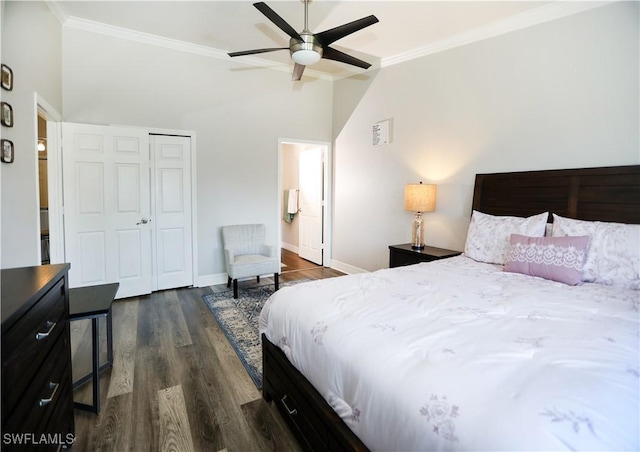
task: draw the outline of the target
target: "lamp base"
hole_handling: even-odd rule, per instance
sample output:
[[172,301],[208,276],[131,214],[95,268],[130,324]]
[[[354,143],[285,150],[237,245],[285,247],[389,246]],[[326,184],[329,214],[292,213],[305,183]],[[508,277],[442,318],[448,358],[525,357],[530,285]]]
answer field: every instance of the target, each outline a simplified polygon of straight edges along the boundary
[[419,250],[424,249],[425,246],[423,238],[424,236],[424,224],[421,212],[416,212],[412,224],[412,240],[411,245],[412,249]]

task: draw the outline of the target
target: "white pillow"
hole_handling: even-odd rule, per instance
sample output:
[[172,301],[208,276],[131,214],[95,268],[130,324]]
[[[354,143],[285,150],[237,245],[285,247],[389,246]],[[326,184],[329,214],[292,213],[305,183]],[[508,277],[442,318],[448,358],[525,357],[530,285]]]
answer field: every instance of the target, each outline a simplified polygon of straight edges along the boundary
[[533,237],[544,237],[548,215],[547,212],[526,218],[509,216],[495,216],[482,213],[474,210],[469,227],[464,253],[468,257],[480,262],[504,265],[507,257],[510,237],[512,233]]
[[585,264],[583,268],[583,281],[640,289],[640,225],[578,220],[563,217],[553,214],[553,223],[552,236],[557,237],[583,235],[591,236]]

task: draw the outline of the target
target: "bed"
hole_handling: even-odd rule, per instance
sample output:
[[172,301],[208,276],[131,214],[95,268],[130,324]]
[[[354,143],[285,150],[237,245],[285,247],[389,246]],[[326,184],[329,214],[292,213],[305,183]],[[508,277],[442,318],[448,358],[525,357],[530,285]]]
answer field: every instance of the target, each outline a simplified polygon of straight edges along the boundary
[[[632,450],[640,449],[639,354],[640,281],[638,263],[640,224],[640,165],[615,167],[488,174],[476,175],[471,222],[464,255],[439,261],[301,284],[280,290],[267,301],[259,319],[263,345],[264,399],[275,402],[305,447],[312,450]],[[551,245],[553,261],[565,249],[561,271],[546,262],[529,261],[523,268],[518,258]]]

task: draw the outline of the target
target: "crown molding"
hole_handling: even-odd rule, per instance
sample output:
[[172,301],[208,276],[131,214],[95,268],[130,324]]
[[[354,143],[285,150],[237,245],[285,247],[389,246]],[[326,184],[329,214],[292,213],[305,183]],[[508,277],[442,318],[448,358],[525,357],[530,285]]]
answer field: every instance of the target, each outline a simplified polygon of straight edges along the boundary
[[59,22],[63,26],[69,17],[59,5],[57,1],[51,0],[43,0],[49,9]]
[[[129,29],[80,18],[73,16],[69,16],[62,25],[65,27],[100,34],[154,46],[207,57],[228,61],[231,59],[225,51],[209,47]],[[242,56],[244,57],[235,58],[234,61],[253,66],[261,67],[290,73],[293,69],[290,65],[250,56]],[[305,74],[319,79],[333,80],[329,74],[311,69],[306,69]]]
[[604,1],[561,1],[539,7],[508,17],[451,37],[441,40],[429,45],[395,55],[381,60],[380,68],[387,67],[407,61],[469,44],[555,20],[606,5],[614,3],[619,0],[606,0]]
[[[544,23],[614,3],[621,0],[583,1],[559,1],[517,14],[419,48],[381,59],[375,68],[383,68],[429,55]],[[86,31],[192,54],[229,61],[229,57],[225,51],[205,46],[142,32],[67,15],[54,0],[44,0],[51,11],[64,27]],[[258,57],[245,56],[233,59],[239,63],[291,73],[291,66]],[[333,81],[359,74],[359,72],[346,70],[333,74],[307,68],[304,74],[317,78]]]
[[151,34],[111,25],[80,18],[71,15],[64,24],[65,27],[99,34],[164,48],[215,58],[219,58],[228,57],[226,53],[217,49]]

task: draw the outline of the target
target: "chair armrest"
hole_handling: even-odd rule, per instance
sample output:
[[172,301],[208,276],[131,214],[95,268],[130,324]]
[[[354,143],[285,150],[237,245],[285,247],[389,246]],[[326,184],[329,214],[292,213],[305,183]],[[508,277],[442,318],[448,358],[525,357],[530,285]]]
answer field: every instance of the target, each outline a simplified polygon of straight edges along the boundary
[[270,257],[274,258],[277,257],[275,251],[275,247],[270,245],[261,245],[260,248],[260,254]]
[[235,253],[233,248],[229,247],[225,247],[224,249],[226,262],[228,264],[233,263],[235,259]]

